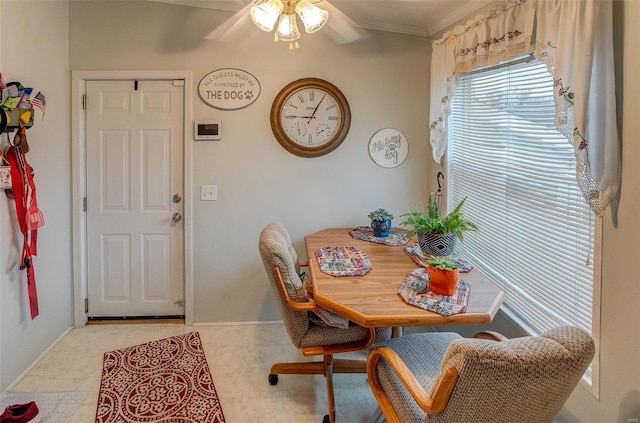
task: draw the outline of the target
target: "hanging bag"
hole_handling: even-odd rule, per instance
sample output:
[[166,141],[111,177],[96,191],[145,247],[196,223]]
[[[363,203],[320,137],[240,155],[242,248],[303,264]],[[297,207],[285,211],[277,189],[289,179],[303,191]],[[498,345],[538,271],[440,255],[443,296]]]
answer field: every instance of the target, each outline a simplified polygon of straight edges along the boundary
[[17,218],[23,238],[23,246],[20,269],[26,270],[28,294],[29,298],[31,316],[32,320],[39,314],[35,275],[32,257],[37,255],[37,229],[45,223],[41,213],[37,207],[36,190],[32,175],[32,171],[20,147],[13,145],[7,150],[7,158],[10,164]]
[[13,145],[20,148],[20,150],[23,155],[28,153],[30,150],[27,140],[26,131],[25,127],[21,123],[17,130],[13,140]]

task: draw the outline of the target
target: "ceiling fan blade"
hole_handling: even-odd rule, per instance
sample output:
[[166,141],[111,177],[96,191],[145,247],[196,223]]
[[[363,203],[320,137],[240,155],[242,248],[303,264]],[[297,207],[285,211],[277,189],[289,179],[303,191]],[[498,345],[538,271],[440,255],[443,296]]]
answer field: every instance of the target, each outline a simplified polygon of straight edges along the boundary
[[249,29],[250,17],[249,11],[254,2],[250,2],[239,10],[232,16],[220,24],[212,31],[203,38],[223,41],[229,41],[238,37],[243,32]]
[[330,37],[338,44],[345,44],[366,38],[370,35],[357,24],[337,8],[331,4],[328,0],[323,0],[318,5],[329,12],[329,17],[325,25],[325,30]]

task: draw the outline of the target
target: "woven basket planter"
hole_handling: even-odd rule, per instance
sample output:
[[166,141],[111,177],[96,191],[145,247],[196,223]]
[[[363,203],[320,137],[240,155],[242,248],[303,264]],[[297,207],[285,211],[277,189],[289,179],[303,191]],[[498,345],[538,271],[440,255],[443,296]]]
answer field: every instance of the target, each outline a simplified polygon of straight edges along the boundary
[[455,248],[457,238],[456,238],[455,234],[451,233],[445,235],[430,233],[418,233],[418,240],[422,253],[435,256],[448,256],[452,255]]

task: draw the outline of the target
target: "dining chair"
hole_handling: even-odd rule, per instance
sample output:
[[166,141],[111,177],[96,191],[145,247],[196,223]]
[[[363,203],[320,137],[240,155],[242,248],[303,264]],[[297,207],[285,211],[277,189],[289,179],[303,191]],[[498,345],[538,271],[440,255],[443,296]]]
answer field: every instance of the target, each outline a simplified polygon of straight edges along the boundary
[[367,368],[369,384],[388,423],[457,422],[552,422],[588,367],[594,355],[594,341],[586,331],[570,326],[563,326],[548,331],[539,336],[530,336],[508,339],[494,332],[481,332],[473,338],[463,338],[454,333],[423,333],[407,335],[377,344],[370,349]]
[[323,356],[323,361],[277,363],[272,365],[268,379],[271,385],[278,384],[278,375],[293,374],[324,375],[326,379],[329,413],[323,417],[323,423],[335,422],[335,404],[333,382],[333,373],[366,373],[366,360],[333,359],[333,354],[365,350],[377,340],[382,341],[390,338],[391,330],[367,328],[353,324],[344,329],[325,325],[310,317],[311,312],[321,310],[309,295],[300,277],[300,266],[288,232],[282,224],[276,222],[268,225],[261,231],[259,238],[259,250],[286,329],[293,345],[300,350],[304,356]]

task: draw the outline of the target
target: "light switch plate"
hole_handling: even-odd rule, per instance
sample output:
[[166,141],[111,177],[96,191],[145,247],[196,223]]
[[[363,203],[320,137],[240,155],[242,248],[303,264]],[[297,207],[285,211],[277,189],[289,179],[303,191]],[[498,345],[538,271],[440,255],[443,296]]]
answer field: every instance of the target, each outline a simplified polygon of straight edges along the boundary
[[217,199],[217,185],[201,185],[201,201],[216,201]]

